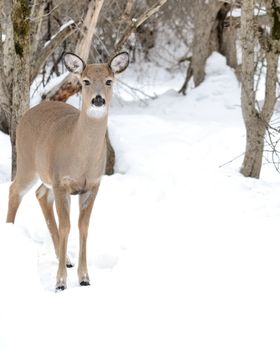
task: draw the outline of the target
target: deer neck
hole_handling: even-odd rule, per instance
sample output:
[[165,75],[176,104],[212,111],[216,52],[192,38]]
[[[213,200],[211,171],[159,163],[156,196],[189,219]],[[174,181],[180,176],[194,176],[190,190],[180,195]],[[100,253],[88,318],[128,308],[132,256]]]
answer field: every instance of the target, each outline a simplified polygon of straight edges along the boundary
[[78,151],[82,151],[83,153],[87,151],[91,152],[94,147],[94,153],[101,151],[104,146],[104,143],[107,126],[108,120],[108,112],[105,113],[104,116],[90,117],[87,115],[86,108],[82,107],[76,126],[74,133],[74,138],[76,145]]

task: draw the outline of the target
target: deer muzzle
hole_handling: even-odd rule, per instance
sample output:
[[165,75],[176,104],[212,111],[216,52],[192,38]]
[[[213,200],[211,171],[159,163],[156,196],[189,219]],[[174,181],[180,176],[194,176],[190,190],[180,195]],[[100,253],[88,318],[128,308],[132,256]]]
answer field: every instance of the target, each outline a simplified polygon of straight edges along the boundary
[[100,107],[104,105],[105,105],[105,100],[101,95],[97,95],[96,97],[92,99],[92,105],[97,106],[95,107]]

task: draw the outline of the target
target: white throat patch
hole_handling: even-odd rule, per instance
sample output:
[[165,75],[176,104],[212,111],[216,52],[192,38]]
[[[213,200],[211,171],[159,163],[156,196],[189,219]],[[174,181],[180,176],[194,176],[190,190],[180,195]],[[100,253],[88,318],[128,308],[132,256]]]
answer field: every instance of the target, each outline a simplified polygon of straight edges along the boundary
[[87,109],[87,113],[88,117],[93,118],[100,119],[106,116],[107,110],[107,109],[104,105],[99,107],[92,105]]

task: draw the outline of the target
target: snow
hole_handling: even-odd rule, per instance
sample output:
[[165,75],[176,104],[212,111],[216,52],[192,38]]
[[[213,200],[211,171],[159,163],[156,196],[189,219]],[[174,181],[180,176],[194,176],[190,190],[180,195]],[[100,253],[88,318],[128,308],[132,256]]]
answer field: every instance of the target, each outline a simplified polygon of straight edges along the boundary
[[[255,16],[266,15],[266,11],[265,7],[262,7],[256,6],[254,10],[254,14]],[[236,8],[232,10],[228,15],[228,16],[237,17],[241,17],[241,8]]]
[[[116,96],[111,111],[109,129],[117,157],[116,172],[112,177],[104,176],[93,212],[88,243],[88,262],[92,285],[88,287],[78,287],[76,266],[68,271],[68,289],[61,293],[54,293],[57,264],[49,235],[33,191],[27,194],[19,210],[15,225],[5,223],[9,183],[9,142],[7,136],[0,134],[0,261],[0,346],[0,350],[78,348],[103,350],[116,349],[185,349],[198,350],[211,349],[279,349],[280,303],[279,268],[280,264],[278,223],[280,209],[279,176],[270,165],[264,166],[261,180],[243,178],[238,171],[243,157],[228,162],[244,152],[245,135],[240,106],[240,88],[232,70],[226,66],[223,57],[214,53],[207,62],[205,83],[195,89],[191,89],[186,96],[181,96],[171,89],[180,87],[183,75],[164,75],[159,92],[155,84],[155,92],[160,97],[141,103],[129,100],[118,103]],[[77,198],[72,197],[72,226],[68,248],[71,259],[77,264],[78,250],[77,218],[78,214]],[[132,84],[134,74],[133,65],[121,79]],[[120,83],[115,90],[119,99],[125,97]],[[73,98],[72,102],[77,104],[80,100]]]

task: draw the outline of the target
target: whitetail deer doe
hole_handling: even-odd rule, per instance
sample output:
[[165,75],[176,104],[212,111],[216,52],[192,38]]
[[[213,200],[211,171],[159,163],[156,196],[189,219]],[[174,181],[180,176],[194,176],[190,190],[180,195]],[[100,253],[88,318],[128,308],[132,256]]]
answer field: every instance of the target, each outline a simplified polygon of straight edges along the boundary
[[[59,261],[57,276],[56,290],[64,290],[66,286],[67,271],[66,266],[71,268],[71,263],[67,256],[67,244],[70,227],[70,195],[79,194],[79,202],[80,210],[79,219],[80,247],[78,269],[79,285],[90,285],[87,267],[86,246],[90,216],[99,186],[101,177],[104,173],[106,160],[106,145],[105,136],[107,125],[109,104],[112,96],[112,84],[114,80],[114,75],[123,71],[127,68],[129,61],[128,55],[125,51],[113,57],[108,64],[92,64],[86,65],[82,59],[73,53],[64,53],[64,63],[69,71],[79,75],[82,85],[82,104],[81,111],[63,102],[44,102],[28,110],[21,119],[18,126],[16,143],[17,151],[17,169],[16,176],[10,188],[7,222],[14,222],[17,210],[22,198],[39,178],[43,182],[35,192],[53,240],[55,251]],[[53,206],[55,200],[59,224],[58,228],[55,220]]]

